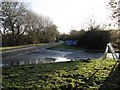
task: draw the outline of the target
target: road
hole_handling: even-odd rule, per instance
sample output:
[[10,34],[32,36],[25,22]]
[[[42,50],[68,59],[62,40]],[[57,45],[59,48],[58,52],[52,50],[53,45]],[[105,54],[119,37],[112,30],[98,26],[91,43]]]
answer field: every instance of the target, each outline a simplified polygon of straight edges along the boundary
[[54,42],[56,43],[51,43],[46,45],[38,46],[28,47],[24,48],[16,49],[5,51],[2,52],[2,59],[9,58],[13,57],[17,55],[21,55],[30,53],[44,49],[54,46],[61,44],[63,43],[61,42]]
[[2,66],[5,65],[14,65],[12,64],[16,65],[29,64],[46,63],[61,62],[73,60],[88,59],[98,58],[102,56],[104,54],[102,53],[88,53],[81,50],[48,50],[47,48],[58,45],[59,44],[64,43],[62,42],[55,42],[57,43],[52,43],[47,45],[41,46],[37,46],[24,48],[20,49],[16,49],[2,52]]
[[[63,43],[64,42],[54,42],[56,43],[52,43],[45,45],[40,46],[36,46],[30,47],[31,46],[27,47],[18,49],[16,49],[5,51],[2,52],[2,63],[5,64],[12,62],[14,62],[22,60],[25,58],[26,58],[26,55],[36,52],[46,50],[46,48],[52,47]],[[34,55],[33,58],[35,58]],[[22,56],[22,59],[21,58]]]

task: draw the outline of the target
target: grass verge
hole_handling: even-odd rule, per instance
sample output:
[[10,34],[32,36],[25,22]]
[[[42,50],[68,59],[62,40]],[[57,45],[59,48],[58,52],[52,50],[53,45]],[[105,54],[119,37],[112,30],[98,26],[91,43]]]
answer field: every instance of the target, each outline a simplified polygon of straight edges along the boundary
[[[37,90],[86,90],[90,88],[97,90],[98,89],[108,90],[108,87],[110,87],[110,89],[109,90],[113,90],[113,88],[117,88],[119,87],[120,77],[119,78],[120,72],[120,67],[117,73],[114,73],[116,70],[117,69],[113,66],[119,66],[111,59],[107,59],[103,60],[101,59],[97,59],[95,60],[91,60],[88,62],[78,61],[70,62],[66,62],[62,63],[62,62],[59,63],[43,64],[24,65],[20,66],[3,66],[3,72],[2,70],[3,78],[2,84],[3,86],[3,90],[10,89],[14,89]],[[111,73],[113,73],[115,74],[114,78],[111,77]],[[111,78],[110,80],[106,80],[110,77]],[[115,80],[117,79],[117,83]],[[115,85],[114,80],[116,83]],[[112,86],[114,87],[111,87]]]
[[5,51],[9,50],[22,48],[35,46],[39,46],[49,44],[47,43],[42,43],[38,44],[32,44],[19,46],[15,46],[5,47],[0,47],[0,51]]
[[58,45],[47,49],[53,50],[56,49],[60,50],[58,49],[62,50],[60,49],[64,50],[68,49],[69,50],[82,50],[86,52],[96,52],[94,53],[99,52],[104,52],[104,50],[96,50],[81,48],[83,47],[70,46],[62,44]]

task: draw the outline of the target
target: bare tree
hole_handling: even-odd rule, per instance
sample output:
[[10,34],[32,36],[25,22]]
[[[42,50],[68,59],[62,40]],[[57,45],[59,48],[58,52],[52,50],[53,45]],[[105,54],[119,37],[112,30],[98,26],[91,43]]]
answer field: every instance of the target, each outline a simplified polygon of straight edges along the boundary
[[[48,17],[41,16],[30,10],[26,7],[25,3],[21,2],[5,2],[4,0],[1,2],[2,6],[2,17],[4,17],[3,28],[5,30],[1,30],[1,32],[0,32],[3,36],[4,42],[6,43],[7,41],[7,44],[9,40],[10,44],[8,45],[19,45],[24,44],[33,43],[48,42],[55,41],[55,39],[58,33],[56,25],[54,25],[52,20]],[[6,39],[6,42],[5,41]]]
[[[116,31],[114,31],[114,35],[111,37],[115,37],[114,38],[113,44],[114,42],[119,49],[120,49],[120,8],[119,4],[120,6],[120,1],[112,0],[110,0],[107,6],[108,6],[112,13],[111,14],[111,19],[115,21],[115,23],[111,23],[115,25],[113,26],[117,25],[118,26],[118,30]],[[111,24],[110,23],[110,25],[111,25]]]
[[88,29],[89,31],[93,31],[104,30],[105,29],[105,25],[102,23],[98,23],[94,17],[93,13],[91,17],[89,17],[88,22]]
[[17,38],[16,37],[23,33],[23,28],[22,28],[24,21],[23,16],[24,18],[24,13],[26,12],[26,8],[24,4],[25,3],[19,2],[4,2],[4,0],[3,1],[2,3],[1,1],[2,5],[2,15],[5,19],[3,25],[4,30],[4,34],[9,33],[7,34],[12,34],[12,37],[11,37],[13,41],[13,45],[16,45],[17,44],[16,40]]
[[[58,31],[57,32],[57,27],[55,26],[50,18],[41,16],[36,14],[37,13],[31,12],[33,11],[28,11],[26,14],[25,18],[26,24],[27,25],[29,26],[25,29],[27,29],[27,33],[29,38],[27,38],[32,40],[32,43],[36,43],[45,42],[55,41],[55,39],[57,35]],[[54,37],[54,41],[53,39]]]

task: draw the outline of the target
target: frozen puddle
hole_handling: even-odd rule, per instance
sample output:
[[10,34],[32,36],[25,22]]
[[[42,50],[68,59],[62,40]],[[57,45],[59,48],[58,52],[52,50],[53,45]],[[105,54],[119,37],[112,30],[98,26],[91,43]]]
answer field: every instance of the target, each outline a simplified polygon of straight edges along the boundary
[[55,62],[62,62],[71,61],[71,59],[64,58],[60,57],[56,58]]

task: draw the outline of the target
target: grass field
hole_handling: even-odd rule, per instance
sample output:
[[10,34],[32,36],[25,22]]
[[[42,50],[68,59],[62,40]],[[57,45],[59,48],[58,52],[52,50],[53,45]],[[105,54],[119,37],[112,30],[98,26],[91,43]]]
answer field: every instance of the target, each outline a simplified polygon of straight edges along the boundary
[[3,90],[18,90],[23,89],[28,90],[87,90],[91,89],[98,90],[115,90],[118,88],[120,88],[120,66],[118,61],[117,64],[114,60],[110,59],[104,59],[106,60],[99,59],[95,59],[97,60],[83,61],[72,61],[61,63],[63,62],[58,63],[40,64],[27,65],[17,66],[3,66],[3,70],[2,72],[3,76],[3,80],[2,84],[3,86]]

